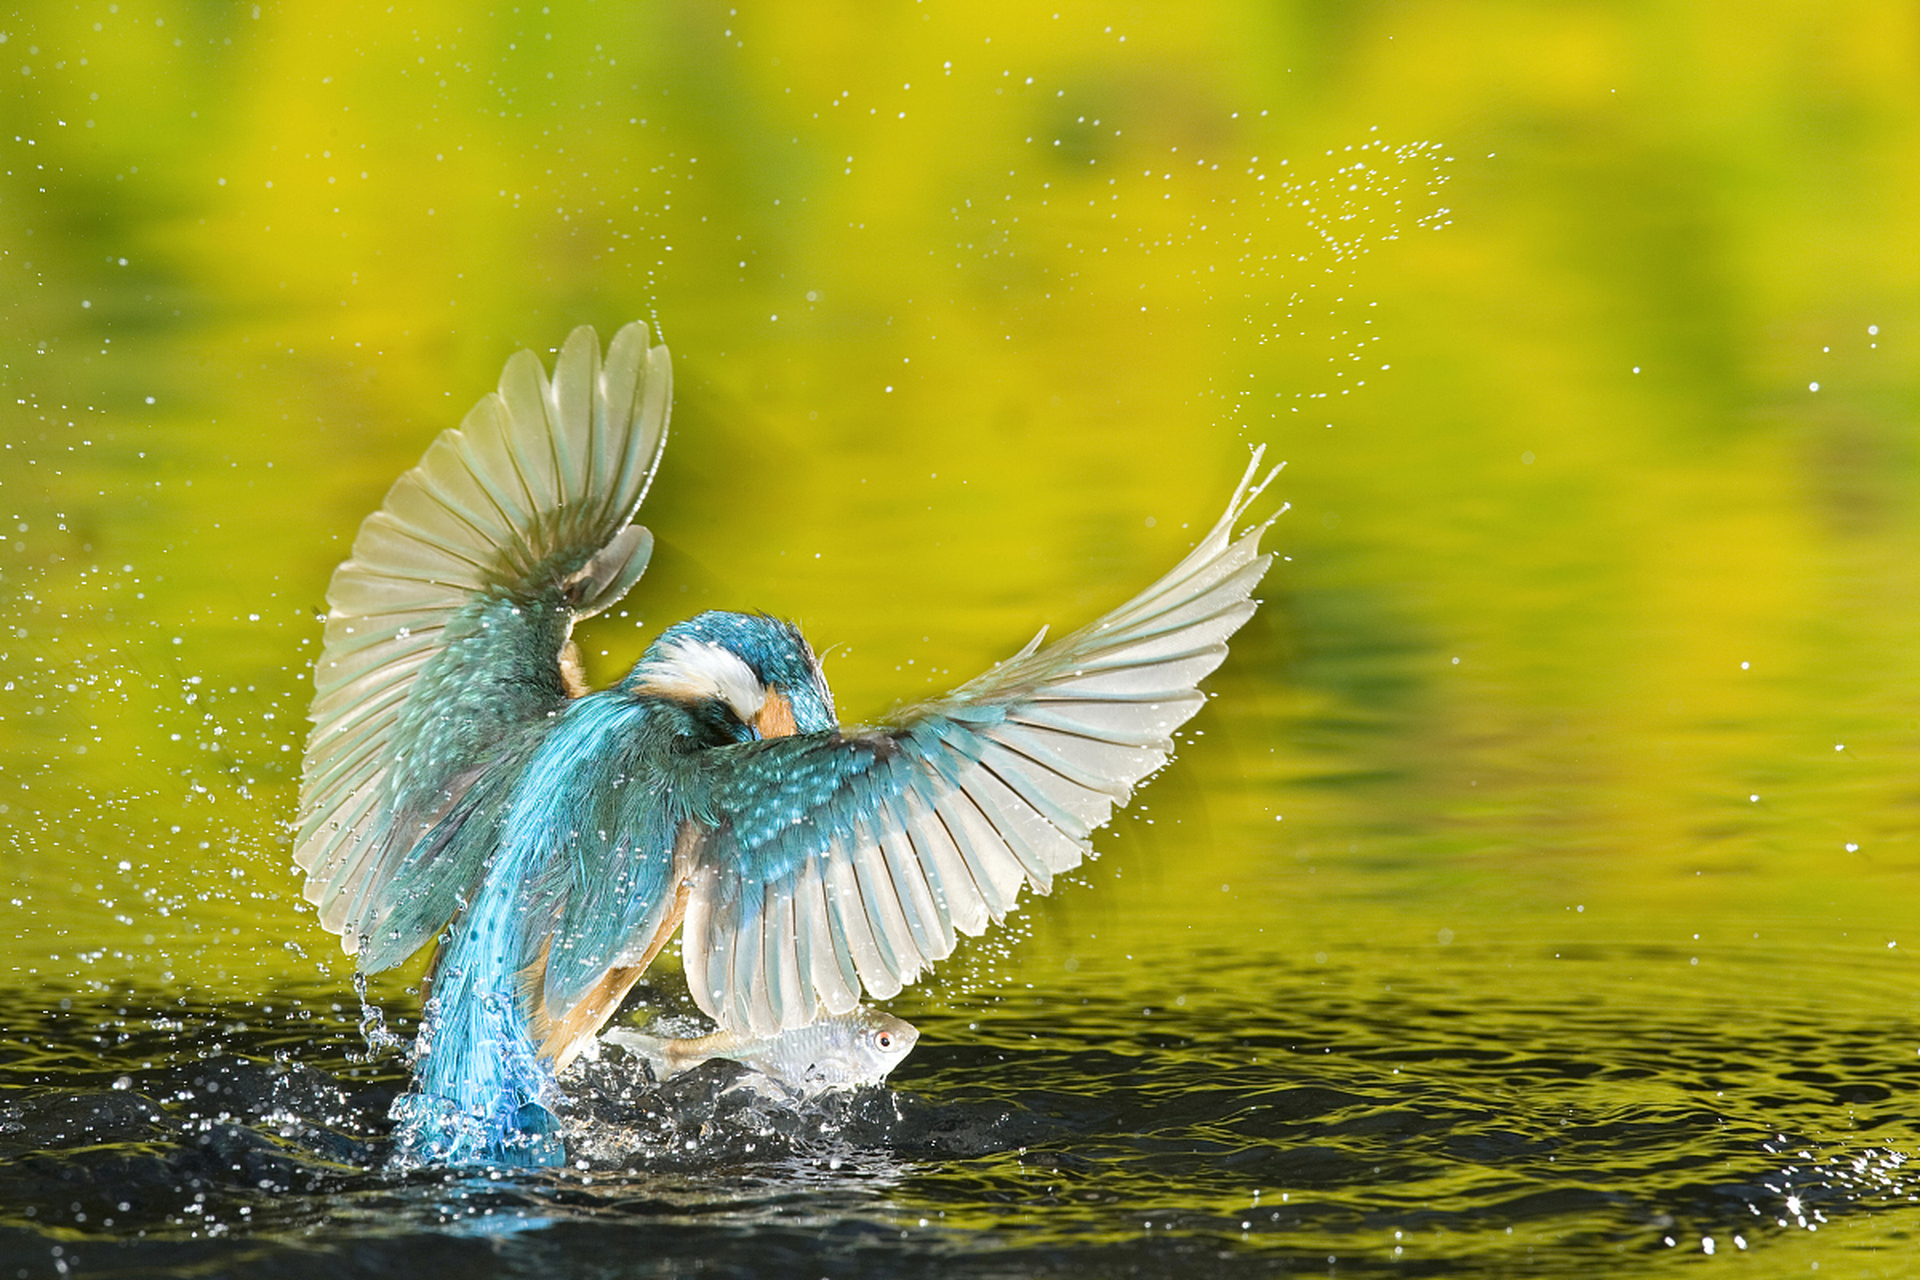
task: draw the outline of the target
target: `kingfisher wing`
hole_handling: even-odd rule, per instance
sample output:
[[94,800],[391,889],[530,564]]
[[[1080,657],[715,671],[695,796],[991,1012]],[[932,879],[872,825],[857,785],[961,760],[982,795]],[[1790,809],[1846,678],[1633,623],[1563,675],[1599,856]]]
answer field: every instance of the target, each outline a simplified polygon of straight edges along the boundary
[[958,934],[978,934],[1013,908],[1023,884],[1040,894],[1089,852],[1088,838],[1172,752],[1171,733],[1204,705],[1198,683],[1226,657],[1226,641],[1255,610],[1251,595],[1271,562],[1258,543],[1270,520],[1236,534],[1233,525],[1265,485],[1257,452],[1223,517],[1173,572],[1095,623],[1041,649],[1038,638],[1017,656],[941,699],[917,706],[882,728],[780,738],[707,752],[709,778],[692,867],[682,951],[692,996],[722,1027],[765,1034],[854,1009],[863,990],[888,998],[953,950]]
[[380,509],[363,521],[349,557],[333,574],[300,794],[295,860],[307,874],[305,894],[350,953],[378,934],[378,947],[362,955],[363,968],[397,962],[444,924],[480,875],[491,842],[470,835],[496,815],[476,812],[481,780],[526,757],[569,691],[560,662],[573,622],[612,605],[637,581],[651,555],[652,535],[630,522],[651,481],[665,439],[670,403],[670,356],[638,321],[617,332],[603,359],[595,332],[582,326],[567,337],[550,378],[530,350],[509,358],[498,386],[393,485]]

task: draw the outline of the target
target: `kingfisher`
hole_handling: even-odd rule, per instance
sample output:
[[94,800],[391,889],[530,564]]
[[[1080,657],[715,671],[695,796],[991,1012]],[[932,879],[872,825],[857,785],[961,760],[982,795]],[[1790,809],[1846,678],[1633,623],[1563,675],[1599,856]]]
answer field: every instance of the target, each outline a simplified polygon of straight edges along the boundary
[[794,623],[756,612],[708,611],[665,628],[617,685],[588,689],[572,628],[622,599],[646,570],[654,539],[635,519],[663,452],[671,405],[670,353],[635,321],[602,348],[591,327],[574,329],[549,373],[530,350],[514,354],[491,392],[394,484],[332,576],[294,836],[306,897],[364,974],[388,969],[431,946],[410,1088],[393,1103],[394,1163],[541,1167],[563,1162],[558,1073],[585,1048],[678,930],[690,997],[725,1032],[776,1037],[892,996],[1015,908],[1023,886],[1040,895],[1091,852],[1089,838],[1172,753],[1171,735],[1204,704],[1198,683],[1221,663],[1272,557],[1258,545],[1272,520],[1234,527],[1273,477],[1257,449],[1222,517],[1169,574],[1086,627],[1046,644],[1046,631],[980,677],[865,727],[841,724],[819,658]]

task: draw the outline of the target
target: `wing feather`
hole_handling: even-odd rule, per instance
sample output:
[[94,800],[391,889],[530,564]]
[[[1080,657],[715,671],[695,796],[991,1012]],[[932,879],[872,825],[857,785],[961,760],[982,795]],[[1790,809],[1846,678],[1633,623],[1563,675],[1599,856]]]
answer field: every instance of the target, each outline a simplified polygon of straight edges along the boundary
[[768,885],[760,883],[745,885],[735,900],[739,906],[734,935],[734,945],[723,957],[722,971],[729,989],[742,995],[746,1022],[764,1025],[768,1019],[767,991],[761,970],[765,949],[765,901]]
[[869,979],[867,987],[883,997],[892,995],[909,982],[917,971],[917,953],[878,838],[869,830],[851,846],[851,860],[858,882],[857,905],[864,913],[878,958],[884,992]]
[[918,904],[924,921],[931,926],[932,948],[922,945],[922,954],[927,963],[951,953],[958,937],[954,911],[957,894],[963,920],[968,915],[966,895],[972,892],[971,883],[938,822],[928,823],[931,813],[917,791],[914,779],[905,778],[893,807],[900,823],[905,861],[918,900],[921,887],[926,895]]
[[354,724],[376,719],[389,708],[403,703],[416,673],[432,657],[433,647],[431,638],[410,638],[402,645],[396,645],[380,664],[367,667],[348,679],[330,683],[325,693],[316,696],[312,705],[316,713],[337,716],[340,730],[324,744],[330,748],[345,737],[343,730]]
[[[377,777],[373,783],[347,795],[338,810],[339,833],[349,838],[340,840],[330,852],[330,869],[333,881],[349,887],[355,886],[358,874],[373,855],[373,842],[370,838],[378,825],[380,792]],[[337,893],[328,898],[315,898],[310,878],[308,896],[316,900],[322,924],[331,930],[342,931],[346,930],[351,899],[347,893]]]
[[990,775],[1001,790],[1001,813],[1029,840],[1041,870],[1036,878],[1044,883],[1052,873],[1078,864],[1080,850],[1076,845],[1071,857],[1057,850],[1060,842],[1075,843],[1068,832],[1092,829],[1105,821],[1111,809],[1111,803],[1084,790],[1013,749],[997,737],[979,761],[980,769]]
[[[652,540],[630,523],[657,466],[670,408],[670,358],[641,322],[616,334],[603,363],[593,330],[577,328],[563,345],[550,379],[531,351],[508,359],[497,391],[481,399],[455,429],[441,434],[366,520],[328,588],[329,617],[318,661],[294,853],[322,920],[354,952],[367,931],[394,917],[401,896],[415,890],[395,881],[416,841],[486,771],[525,757],[567,695],[558,660],[573,622],[618,600],[643,571]],[[467,841],[452,855],[417,861],[413,873],[475,882],[485,862],[485,842]],[[412,920],[401,937],[382,940],[381,955],[428,937],[446,921]],[[434,885],[415,901],[456,902],[472,883]]]
[[1236,534],[1233,526],[1278,470],[1262,475],[1257,451],[1224,515],[1174,570],[1093,624],[1043,648],[1037,639],[1011,659],[944,698],[906,710],[894,723],[869,730],[794,736],[707,752],[715,822],[698,836],[685,944],[695,1001],[725,1026],[766,1034],[852,1007],[862,990],[884,999],[1015,907],[1022,884],[1041,894],[1089,853],[1088,835],[1170,758],[1173,733],[1205,704],[1197,684],[1225,659],[1227,641],[1256,608],[1252,594],[1271,563],[1258,545],[1270,519]]
[[917,970],[934,957],[949,954],[952,948],[951,924],[944,911],[937,903],[918,853],[905,826],[895,800],[878,834],[881,856],[903,916]]
[[[502,447],[501,475],[514,477],[519,487],[520,510],[530,516],[558,510],[561,496],[551,440],[554,423],[550,410],[547,380],[539,358],[530,351],[522,351],[509,358],[497,389],[503,403],[502,429],[489,441]],[[511,424],[528,423],[533,429],[516,431]]]
[[448,600],[438,584],[420,576],[368,569],[343,582],[338,580],[329,588],[328,598],[336,619],[362,621],[359,629],[349,623],[336,628],[330,621],[327,631],[330,639],[335,633],[348,637],[360,629],[369,635],[381,634],[363,620],[405,611],[429,611],[443,614]]
[[[984,931],[989,917],[988,904],[956,839],[937,809],[930,803],[918,785],[907,790],[903,797],[908,813],[907,828],[930,884],[939,897],[942,911],[953,932],[975,936]],[[955,939],[949,932],[945,954],[950,951]]]
[[847,1012],[856,1004],[862,988],[846,935],[835,926],[835,914],[830,904],[821,858],[811,858],[805,863],[799,900],[805,907],[809,965],[804,970],[828,1011],[834,1014]]
[[343,721],[325,742],[314,747],[309,772],[316,778],[316,785],[332,786],[339,782],[341,771],[363,771],[380,750],[382,736],[398,718],[400,709],[405,704],[405,690],[390,687],[351,721]]
[[1176,699],[1166,699],[1163,706],[1064,698],[1056,696],[1035,700],[1010,713],[1009,719],[1020,724],[1052,730],[1095,742],[1167,752],[1172,748],[1170,733],[1199,709],[1205,697],[1194,691]]
[[[832,857],[826,863],[826,884],[831,926],[837,935],[844,939],[860,985],[883,998],[900,990],[892,970],[885,966],[875,935],[874,918],[863,903],[858,871],[852,857]],[[716,1000],[726,993],[716,992]]]
[[1064,781],[1088,792],[1106,796],[1115,803],[1126,803],[1132,791],[1127,779],[1146,777],[1165,763],[1168,751],[1112,742],[1080,734],[1071,734],[1010,718],[1000,738],[1013,751]]
[[998,924],[1017,903],[1019,890],[1027,881],[1025,869],[972,796],[964,790],[954,790],[936,795],[936,812],[954,841],[993,922]]
[[413,483],[403,490],[403,510],[411,510],[416,500],[410,490],[417,489],[419,506],[443,508],[450,519],[456,519],[471,529],[474,541],[497,548],[510,545],[517,527],[513,516],[494,496],[470,459],[470,442],[464,438],[449,448],[430,449],[414,472]]
[[769,1013],[773,1020],[785,1024],[805,1004],[814,1004],[803,991],[795,899],[796,885],[789,883],[768,885],[767,941],[764,948],[767,959]]
[[1225,656],[1224,644],[1215,652],[1209,651],[1185,656],[1155,665],[1131,667],[1111,667],[1091,672],[1083,668],[1070,673],[1062,683],[1060,690],[1070,696],[1114,700],[1135,700],[1152,701],[1186,695],[1202,679],[1216,669]]

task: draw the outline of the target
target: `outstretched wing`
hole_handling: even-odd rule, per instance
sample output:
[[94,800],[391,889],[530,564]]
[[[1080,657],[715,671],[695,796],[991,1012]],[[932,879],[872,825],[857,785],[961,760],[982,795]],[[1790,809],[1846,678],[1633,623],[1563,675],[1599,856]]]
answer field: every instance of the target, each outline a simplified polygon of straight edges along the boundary
[[650,345],[647,325],[636,321],[616,333],[603,363],[595,331],[582,326],[567,337],[550,380],[534,353],[522,350],[507,361],[497,390],[477,403],[458,428],[444,432],[361,525],[350,556],[333,574],[302,781],[295,860],[308,874],[304,892],[350,953],[377,937],[361,957],[366,969],[398,962],[445,924],[479,875],[491,842],[473,829],[497,819],[474,811],[497,787],[475,784],[527,753],[570,691],[560,663],[573,622],[615,603],[644,572],[652,535],[629,523],[653,476],[668,425],[671,374],[667,348]]
[[1232,526],[1275,474],[1259,480],[1258,451],[1225,513],[1199,545],[1168,575],[1104,618],[1042,649],[1035,643],[979,679],[876,730],[781,738],[711,752],[704,832],[696,848],[683,943],[689,987],[698,1005],[725,1027],[763,1034],[854,1009],[862,989],[885,999],[954,949],[957,934],[978,934],[1014,906],[1022,883],[1042,894],[1089,850],[1087,839],[1172,752],[1171,733],[1204,705],[1197,684],[1226,657],[1226,641],[1254,612],[1252,593],[1271,563],[1258,544],[1271,519],[1236,535]]

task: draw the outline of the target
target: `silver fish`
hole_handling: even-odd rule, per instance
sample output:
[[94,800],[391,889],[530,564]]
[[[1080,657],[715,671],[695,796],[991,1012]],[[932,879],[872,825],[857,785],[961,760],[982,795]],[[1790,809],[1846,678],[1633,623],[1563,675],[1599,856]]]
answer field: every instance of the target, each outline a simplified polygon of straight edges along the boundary
[[658,1079],[663,1081],[715,1057],[736,1061],[803,1095],[879,1083],[914,1049],[919,1033],[913,1025],[879,1010],[862,1006],[845,1014],[823,1018],[811,1024],[773,1036],[754,1037],[747,1033],[724,1031],[702,1037],[682,1039],[660,1038],[628,1027],[607,1031],[600,1039],[648,1061]]

